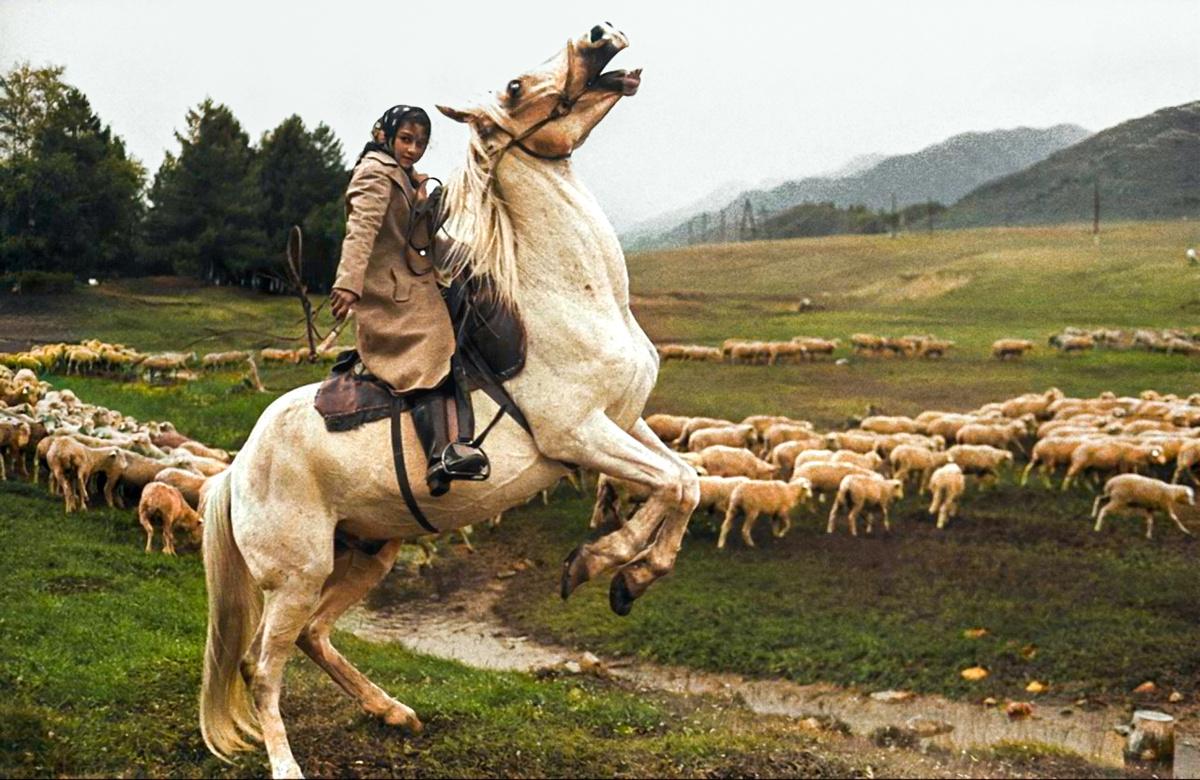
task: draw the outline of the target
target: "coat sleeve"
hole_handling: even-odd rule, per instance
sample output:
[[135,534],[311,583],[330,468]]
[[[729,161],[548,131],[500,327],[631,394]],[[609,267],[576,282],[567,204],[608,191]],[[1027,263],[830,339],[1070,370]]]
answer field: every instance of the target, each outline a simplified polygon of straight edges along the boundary
[[346,231],[342,246],[341,257],[333,287],[350,291],[361,297],[364,277],[376,239],[390,200],[392,183],[384,166],[367,163],[359,166],[352,177],[346,196],[348,213]]

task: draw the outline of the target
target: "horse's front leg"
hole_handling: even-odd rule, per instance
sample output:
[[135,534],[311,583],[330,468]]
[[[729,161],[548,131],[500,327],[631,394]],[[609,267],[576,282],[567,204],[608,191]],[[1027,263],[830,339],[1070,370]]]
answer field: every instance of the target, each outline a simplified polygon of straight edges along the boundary
[[[601,412],[595,412],[581,425],[557,439],[538,443],[545,454],[649,487],[652,494],[623,526],[593,542],[581,545],[564,562],[561,586],[564,599],[581,584],[614,567],[628,566],[614,581],[609,597],[615,612],[626,614],[635,598],[660,574],[641,582],[634,591],[618,585],[632,566],[627,565],[647,554],[650,540],[666,519],[681,527],[670,532],[681,537],[687,520],[699,499],[698,475],[664,446],[641,420],[635,428],[639,438],[624,431]],[[638,439],[648,434],[657,446],[649,446]],[[683,522],[675,520],[682,514]]]

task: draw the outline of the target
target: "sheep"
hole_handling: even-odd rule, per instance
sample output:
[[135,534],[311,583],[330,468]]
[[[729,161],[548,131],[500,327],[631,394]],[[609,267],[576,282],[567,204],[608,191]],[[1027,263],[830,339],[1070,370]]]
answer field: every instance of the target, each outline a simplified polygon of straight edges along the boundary
[[730,497],[734,488],[739,484],[748,480],[745,476],[725,477],[701,476],[699,480],[700,488],[700,499],[696,511],[704,510],[709,513],[716,511],[724,515],[728,508]]
[[[1165,511],[1181,531],[1190,536],[1191,532],[1183,524],[1175,511],[1175,504],[1195,505],[1193,488],[1168,484],[1158,480],[1134,474],[1124,474],[1110,478],[1105,484],[1103,492],[1094,500],[1092,514],[1096,519],[1094,532],[1101,531],[1104,518],[1109,512],[1130,509],[1142,513],[1146,518],[1146,539],[1152,539],[1154,511]],[[1103,508],[1098,507],[1102,499],[1108,501]]]
[[736,424],[731,421],[719,418],[703,417],[691,417],[682,427],[680,434],[672,444],[678,449],[686,449],[691,435],[695,432],[704,428],[725,427],[730,427]]
[[201,543],[202,518],[185,500],[180,491],[169,485],[159,482],[151,482],[143,491],[138,508],[139,523],[146,532],[146,554],[153,551],[152,541],[156,522],[162,526],[163,545],[162,552],[166,555],[175,555],[174,530],[177,526],[187,532],[190,542],[198,547]]
[[833,450],[821,449],[812,449],[807,446],[809,442],[801,441],[788,441],[778,445],[771,450],[767,460],[777,467],[780,476],[789,476],[795,467],[797,458],[807,452],[814,452],[821,453],[819,459],[826,460],[833,455]]
[[830,461],[836,463],[850,463],[872,471],[878,471],[884,462],[883,458],[876,452],[861,453],[851,450],[838,450],[832,454]]
[[909,433],[916,433],[918,429],[917,423],[910,418],[901,416],[884,416],[876,415],[865,417],[859,425],[862,430],[882,434]]
[[1035,444],[1030,454],[1030,459],[1022,474],[1020,485],[1025,486],[1032,470],[1040,464],[1040,473],[1045,486],[1050,487],[1050,477],[1057,466],[1070,464],[1073,453],[1081,445],[1092,438],[1091,433],[1082,435],[1055,437],[1042,439]]
[[790,342],[768,342],[766,346],[768,355],[768,365],[779,363],[785,359],[789,359],[794,363],[799,363],[807,358],[807,350],[801,343]]
[[250,358],[250,353],[246,351],[229,351],[225,352],[209,353],[203,356],[201,360],[201,365],[204,370],[214,369],[237,365],[244,362]]
[[1008,449],[1014,446],[1024,455],[1025,450],[1020,441],[1020,437],[1028,433],[1025,424],[1018,420],[1008,424],[997,424],[971,423],[963,426],[956,432],[955,439],[958,444],[990,445],[999,449]]
[[1172,477],[1172,483],[1178,483],[1181,474],[1185,474],[1196,484],[1200,484],[1197,480],[1193,470],[1196,464],[1200,462],[1200,440],[1190,440],[1180,448],[1176,458],[1176,468]]
[[173,467],[168,467],[158,472],[153,481],[170,485],[180,491],[188,503],[193,508],[198,508],[200,494],[207,477],[189,470]]
[[684,425],[692,418],[685,416],[674,415],[658,413],[646,417],[645,421],[654,433],[665,443],[673,442],[681,436]]
[[1166,457],[1160,447],[1136,445],[1111,439],[1092,439],[1084,442],[1073,451],[1069,467],[1061,487],[1063,491],[1067,490],[1074,479],[1080,474],[1090,470],[1112,472],[1137,471],[1139,467],[1166,463]]
[[956,445],[947,450],[948,461],[958,464],[965,474],[974,474],[994,482],[999,480],[999,469],[1004,463],[1013,464],[1013,455],[1010,451],[1002,450],[986,445]]
[[25,421],[15,418],[0,418],[0,480],[7,480],[6,459],[12,457],[14,468],[19,475],[27,476],[23,452],[30,442],[32,435],[31,426]]
[[854,474],[869,476],[875,478],[881,478],[879,474],[851,463],[836,463],[823,461],[806,463],[796,466],[791,476],[792,480],[804,479],[808,481],[812,490],[819,500],[823,500],[825,494],[835,494],[838,490],[842,481],[847,475]]
[[703,466],[710,476],[744,476],[754,479],[767,479],[775,475],[775,466],[758,458],[748,450],[720,445],[715,445],[700,452]]
[[719,348],[693,345],[688,345],[683,348],[683,360],[711,362],[721,362],[723,359],[723,354]]
[[941,436],[947,442],[955,441],[958,432],[962,427],[981,421],[974,415],[951,413],[944,413],[936,418],[928,421],[924,425],[926,435],[935,436]]
[[653,492],[651,486],[600,473],[597,481],[595,502],[589,525],[590,529],[613,528],[623,525],[628,514],[628,507],[638,505],[650,498]]
[[831,447],[842,450],[850,450],[861,453],[868,453],[876,451],[878,437],[870,432],[858,430],[826,433],[825,441]]
[[790,423],[777,423],[769,427],[762,436],[764,453],[769,453],[773,451],[784,442],[795,442],[803,444],[803,449],[823,448],[826,439],[812,430],[809,426]]
[[947,463],[948,454],[943,451],[935,451],[916,445],[900,445],[893,449],[889,457],[893,477],[905,482],[913,474],[918,475],[918,495],[926,492],[931,476],[934,470]]
[[1006,417],[1015,418],[1028,414],[1032,414],[1040,420],[1049,417],[1048,407],[1053,402],[1063,397],[1062,391],[1057,388],[1051,388],[1043,393],[1030,393],[1002,402],[1001,407],[1002,412]]
[[721,527],[717,548],[723,549],[734,519],[740,510],[745,516],[742,528],[742,538],[746,546],[753,548],[752,529],[761,513],[771,516],[773,520],[773,533],[776,538],[781,538],[790,530],[791,524],[789,514],[796,506],[812,497],[811,485],[805,480],[794,480],[787,482],[776,480],[765,481],[747,480],[736,485],[731,492],[725,517]]
[[838,339],[827,339],[812,337],[804,337],[798,336],[790,340],[794,343],[798,344],[804,348],[806,356],[810,359],[814,359],[819,355],[824,355],[832,357],[833,353],[840,343]]
[[67,435],[54,438],[47,451],[47,460],[52,477],[63,491],[65,512],[70,513],[74,508],[87,509],[87,484],[92,472],[99,470],[108,471],[112,464],[122,468],[127,464],[127,452],[116,447],[93,448],[79,442]]
[[851,336],[851,343],[854,354],[865,355],[879,354],[884,347],[884,338],[870,334],[856,333]]
[[769,347],[766,343],[757,341],[748,341],[733,345],[729,353],[730,362],[736,364],[743,361],[752,364],[757,364],[761,358],[765,362],[770,361],[770,352]]
[[958,510],[958,502],[965,490],[965,478],[960,467],[954,463],[946,463],[934,471],[928,483],[932,493],[932,501],[928,511],[931,516],[937,515],[937,529],[942,530],[950,518],[956,515]]
[[[675,359],[682,360],[686,359],[686,349],[684,346],[675,344],[666,344],[664,345],[656,345],[656,349],[661,360],[664,361]],[[267,358],[264,353],[264,360]]]
[[1023,357],[1025,353],[1031,351],[1035,348],[1035,343],[1029,340],[1021,339],[1004,338],[994,341],[992,345],[992,356],[997,359],[1003,360],[1011,358],[1018,358]]
[[287,350],[275,348],[264,348],[260,350],[260,359],[265,363],[275,362],[276,363],[283,363],[298,364],[300,357],[296,350]]
[[755,437],[754,428],[749,425],[733,425],[735,426],[706,428],[694,432],[689,439],[687,447],[690,452],[699,452],[710,446],[719,445],[747,448],[754,443]]
[[1049,338],[1048,343],[1057,348],[1064,353],[1089,351],[1095,348],[1095,340],[1089,334],[1079,335],[1057,334]]
[[230,464],[224,461],[213,458],[199,456],[181,446],[171,451],[170,455],[178,462],[183,462],[189,467],[208,477],[214,476],[228,468]]
[[219,461],[228,464],[232,461],[228,452],[221,449],[211,448],[193,440],[189,440],[178,445],[175,450],[183,449],[193,454],[201,457]]
[[951,340],[937,339],[928,339],[923,341],[919,344],[917,352],[918,356],[929,359],[942,358],[954,346],[955,342]]
[[[847,474],[840,483],[830,512],[826,531],[830,534],[834,532],[838,511],[843,507],[849,507],[848,522],[852,537],[857,535],[857,516],[868,505],[878,506],[881,510],[885,530],[891,532],[889,510],[892,502],[903,498],[903,485],[899,480],[882,478],[878,475]],[[873,517],[868,513],[866,533],[873,533]]]

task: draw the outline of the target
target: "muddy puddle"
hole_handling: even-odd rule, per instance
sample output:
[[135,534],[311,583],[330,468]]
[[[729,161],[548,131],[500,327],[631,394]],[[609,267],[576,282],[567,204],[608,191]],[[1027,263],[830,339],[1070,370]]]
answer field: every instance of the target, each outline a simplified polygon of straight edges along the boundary
[[[678,694],[712,696],[737,702],[760,714],[794,717],[831,716],[847,724],[854,734],[870,735],[878,729],[893,727],[915,731],[923,743],[957,751],[1011,741],[1043,743],[1069,750],[1099,765],[1122,767],[1124,740],[1113,727],[1129,720],[1128,710],[1114,707],[1090,710],[1036,702],[1032,717],[1011,720],[1001,708],[948,700],[938,696],[913,696],[900,700],[880,701],[867,694],[828,685],[803,685],[781,679],[748,679],[739,675],[712,673],[635,661],[602,662],[603,673],[640,687]],[[478,668],[529,672],[552,667],[576,670],[589,665],[578,650],[538,642],[503,625],[491,614],[491,606],[503,589],[502,583],[492,583],[484,593],[467,600],[422,605],[417,609],[359,607],[345,616],[339,626],[373,642],[395,642],[415,652],[456,660]],[[1177,748],[1175,777],[1200,777],[1200,753],[1193,741],[1181,736]]]

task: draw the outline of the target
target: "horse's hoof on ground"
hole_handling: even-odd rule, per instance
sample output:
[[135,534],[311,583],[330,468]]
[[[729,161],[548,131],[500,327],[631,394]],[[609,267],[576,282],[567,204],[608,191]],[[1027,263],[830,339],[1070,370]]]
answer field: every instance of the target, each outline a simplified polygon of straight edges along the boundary
[[563,562],[560,586],[560,595],[563,600],[567,600],[572,593],[576,589],[588,579],[586,568],[582,563],[581,554],[583,547],[575,547]]
[[400,729],[410,735],[416,736],[423,732],[423,724],[412,711],[405,707],[395,705],[381,718],[386,725]]
[[626,575],[620,571],[611,582],[609,595],[610,607],[615,614],[622,617],[626,616],[631,612],[633,604],[636,598],[630,590],[626,581]]

